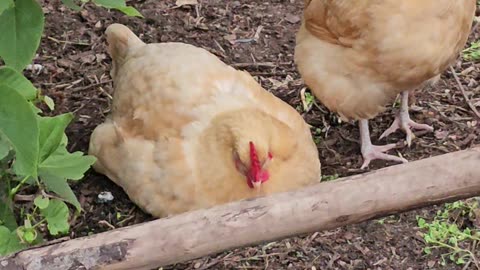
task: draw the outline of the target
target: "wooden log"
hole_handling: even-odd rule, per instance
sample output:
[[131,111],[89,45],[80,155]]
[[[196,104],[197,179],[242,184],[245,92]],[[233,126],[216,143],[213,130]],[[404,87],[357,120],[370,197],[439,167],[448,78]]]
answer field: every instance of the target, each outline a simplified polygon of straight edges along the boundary
[[50,269],[147,269],[184,261],[234,248],[311,232],[330,229],[421,207],[480,195],[480,148],[474,148],[405,164],[390,167],[330,182],[322,183],[298,191],[278,194],[272,196],[237,202],[208,209],[191,212],[150,222],[51,245],[22,251],[0,260],[0,268],[9,270],[26,269],[31,270]]

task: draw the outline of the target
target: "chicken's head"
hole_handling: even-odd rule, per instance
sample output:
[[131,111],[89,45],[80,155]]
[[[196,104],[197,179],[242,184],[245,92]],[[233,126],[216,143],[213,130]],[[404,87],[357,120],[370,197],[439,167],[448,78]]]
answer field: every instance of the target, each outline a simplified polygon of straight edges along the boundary
[[260,188],[261,184],[269,180],[269,173],[267,169],[269,163],[273,158],[271,152],[268,152],[266,157],[264,160],[260,160],[255,144],[251,140],[249,143],[249,162],[243,161],[237,153],[234,154],[234,158],[236,169],[246,177],[247,183],[250,188]]

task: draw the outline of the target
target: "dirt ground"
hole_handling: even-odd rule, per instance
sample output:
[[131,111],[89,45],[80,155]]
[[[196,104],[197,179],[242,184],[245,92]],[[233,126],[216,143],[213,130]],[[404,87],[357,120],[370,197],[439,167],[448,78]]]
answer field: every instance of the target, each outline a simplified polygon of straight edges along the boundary
[[[260,81],[264,87],[302,112],[308,123],[318,128],[315,132],[324,175],[346,176],[363,172],[359,170],[362,160],[359,150],[357,126],[351,123],[339,123],[336,117],[320,105],[304,113],[299,93],[304,85],[293,63],[295,33],[298,28],[303,5],[303,0],[228,1],[204,0],[195,8],[190,6],[175,8],[175,1],[130,1],[146,18],[129,18],[119,13],[88,5],[80,12],[71,12],[58,1],[43,0],[47,20],[46,29],[38,55],[34,62],[45,67],[39,72],[28,71],[27,75],[37,86],[54,99],[57,105],[55,113],[74,112],[76,118],[68,130],[72,150],[87,151],[91,131],[102,122],[110,107],[112,87],[109,75],[110,60],[106,53],[104,30],[110,23],[117,22],[129,25],[145,42],[176,41],[185,42],[205,48],[227,63],[248,71]],[[416,214],[431,219],[439,207],[433,207],[339,229],[231,251],[168,267],[163,269],[426,269],[463,269],[452,264],[441,268],[437,253],[427,256],[422,253],[424,244],[416,225]],[[480,144],[480,129],[451,74],[447,71],[436,86],[417,93],[412,119],[435,126],[435,133],[419,134],[410,149],[403,146],[396,150],[411,161],[460,150]],[[151,220],[130,201],[123,191],[105,177],[89,171],[84,180],[74,184],[74,189],[85,211],[82,215],[72,220],[72,237],[79,237]],[[480,105],[479,77],[480,67],[478,63],[457,61],[455,67],[474,104]],[[371,121],[372,138],[377,138],[393,120],[395,110],[390,110]],[[97,195],[103,191],[111,191],[115,199],[109,203],[98,202]],[[398,133],[379,143],[404,141],[404,134]],[[381,161],[374,161],[369,167],[373,170],[391,165]],[[478,29],[469,40],[478,40],[480,33]]]

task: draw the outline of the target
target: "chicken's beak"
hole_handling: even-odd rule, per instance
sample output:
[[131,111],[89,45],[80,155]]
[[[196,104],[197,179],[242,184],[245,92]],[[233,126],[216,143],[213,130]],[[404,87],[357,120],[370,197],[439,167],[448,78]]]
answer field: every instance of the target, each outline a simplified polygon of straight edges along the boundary
[[253,189],[260,190],[262,183],[263,182],[259,181],[257,182],[252,182],[252,183],[254,187],[255,188]]

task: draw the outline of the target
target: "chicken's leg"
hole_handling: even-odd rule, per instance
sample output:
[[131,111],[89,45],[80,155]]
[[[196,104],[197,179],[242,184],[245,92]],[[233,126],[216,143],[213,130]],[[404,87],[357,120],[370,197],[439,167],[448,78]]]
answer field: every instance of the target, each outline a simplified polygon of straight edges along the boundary
[[364,161],[361,169],[366,168],[372,160],[379,159],[394,161],[405,163],[409,162],[406,159],[399,157],[383,153],[394,148],[397,144],[391,144],[380,146],[372,145],[370,137],[369,127],[368,124],[368,120],[364,119],[359,120],[359,124],[361,143],[361,150]]
[[413,133],[411,129],[423,130],[434,131],[433,127],[425,124],[419,124],[411,120],[409,115],[408,104],[408,91],[401,92],[401,105],[400,110],[396,116],[394,121],[388,129],[384,131],[380,138],[381,139],[388,136],[397,130],[402,129],[406,134],[406,138],[407,144],[410,148],[411,142],[415,135]]

